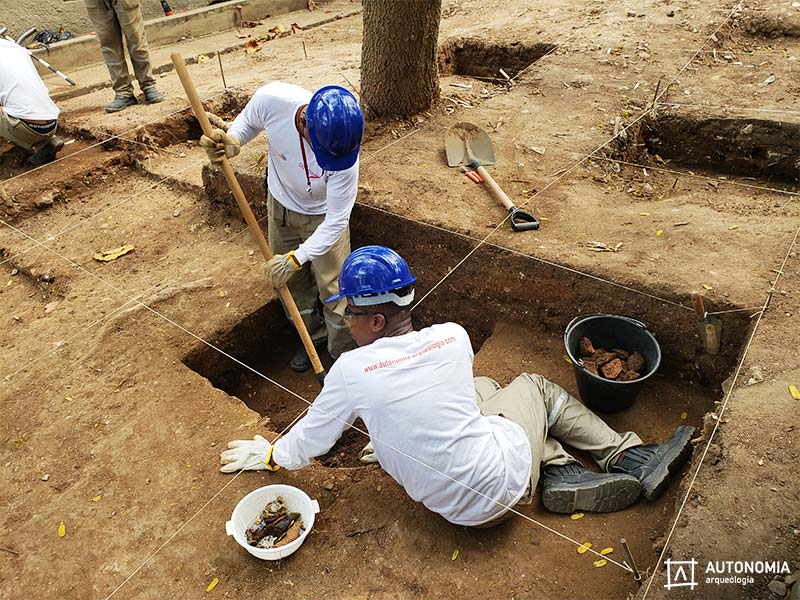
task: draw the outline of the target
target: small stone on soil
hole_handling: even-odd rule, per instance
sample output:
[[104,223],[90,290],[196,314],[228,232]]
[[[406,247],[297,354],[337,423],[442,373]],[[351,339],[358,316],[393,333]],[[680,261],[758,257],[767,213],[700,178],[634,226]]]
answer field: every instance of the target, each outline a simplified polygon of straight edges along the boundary
[[622,372],[624,368],[623,362],[618,358],[615,357],[614,359],[608,362],[601,367],[601,370],[604,376],[609,379],[616,379]]
[[608,352],[601,348],[602,349],[597,350],[594,355],[592,355],[591,359],[598,367],[602,367],[606,363],[612,361],[618,357],[612,352]]
[[642,372],[644,365],[644,357],[637,351],[632,354],[627,360],[627,368],[631,371]]
[[783,597],[786,593],[786,587],[785,583],[777,580],[772,580],[768,585],[768,589],[774,594],[778,596]]
[[50,476],[46,472],[41,478],[42,481],[48,481]]

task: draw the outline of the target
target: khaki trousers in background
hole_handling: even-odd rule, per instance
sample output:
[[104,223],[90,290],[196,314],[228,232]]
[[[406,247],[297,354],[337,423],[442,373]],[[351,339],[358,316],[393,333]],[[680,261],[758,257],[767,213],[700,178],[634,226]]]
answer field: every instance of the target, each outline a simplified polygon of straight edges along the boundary
[[7,114],[2,106],[0,106],[0,136],[27,150],[31,150],[49,140],[55,135],[57,125],[52,128],[48,133],[43,133],[37,132],[27,127],[23,121]]
[[[323,300],[338,292],[338,280],[344,260],[350,253],[349,226],[330,250],[324,255],[303,265],[302,269],[293,276],[287,284],[311,338],[316,344],[327,338],[328,351],[334,359],[354,347],[354,342],[344,321],[345,299],[328,304]],[[324,219],[324,215],[306,215],[286,209],[268,192],[268,239],[271,250],[276,254],[284,254],[295,249],[311,236]],[[317,302],[318,296],[323,305],[323,315],[319,314]]]
[[590,453],[603,472],[607,472],[620,453],[628,448],[642,444],[642,440],[633,432],[617,433],[600,418],[562,388],[539,375],[523,373],[504,389],[490,377],[475,377],[476,399],[482,415],[500,415],[513,421],[525,430],[531,446],[532,460],[531,483],[528,493],[521,499],[520,504],[532,503],[541,468],[548,465],[561,465],[579,461],[566,452],[558,440]]
[[105,63],[109,71],[114,91],[119,95],[128,96],[134,95],[123,47],[123,33],[136,78],[141,89],[155,85],[149,55],[143,17],[139,0],[84,0],[88,14],[95,28]]

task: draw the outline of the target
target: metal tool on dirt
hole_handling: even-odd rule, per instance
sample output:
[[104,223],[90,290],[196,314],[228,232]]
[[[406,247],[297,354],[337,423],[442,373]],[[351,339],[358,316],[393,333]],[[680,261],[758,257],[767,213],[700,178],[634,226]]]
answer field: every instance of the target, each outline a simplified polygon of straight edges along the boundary
[[66,75],[42,59],[37,56],[28,48],[22,45],[26,38],[36,32],[35,28],[30,29],[21,36],[20,36],[19,40],[15,40],[6,34],[8,28],[3,25],[0,29],[0,36],[9,41],[19,45],[28,52],[32,59],[37,61],[73,86],[77,86],[77,83]]
[[641,574],[638,570],[632,554],[630,549],[627,543],[625,538],[621,538],[620,542],[624,549],[628,557],[634,580],[640,587],[642,584],[642,578]]
[[[242,190],[227,158],[223,157],[220,165],[241,212],[265,259],[270,260],[273,255],[270,248]],[[285,284],[278,291],[302,341],[304,347],[310,359],[314,371],[321,385],[324,385],[325,370],[320,360],[315,347],[288,288]],[[178,53],[172,53],[171,59],[197,119],[204,134],[210,136],[212,132],[212,128],[201,101],[194,87],[182,56]]]
[[698,320],[698,325],[701,337],[704,343],[706,350],[709,354],[715,354],[719,353],[721,328],[722,324],[720,319],[715,317],[710,317],[705,309],[703,299],[699,293],[696,292],[692,294],[692,301]]
[[495,158],[491,141],[487,134],[473,123],[461,122],[450,127],[445,139],[445,148],[449,167],[472,167],[485,181],[494,195],[504,206],[510,214],[511,226],[514,232],[535,230],[539,229],[540,223],[538,219],[516,207],[511,200],[483,166],[486,165],[495,165]]

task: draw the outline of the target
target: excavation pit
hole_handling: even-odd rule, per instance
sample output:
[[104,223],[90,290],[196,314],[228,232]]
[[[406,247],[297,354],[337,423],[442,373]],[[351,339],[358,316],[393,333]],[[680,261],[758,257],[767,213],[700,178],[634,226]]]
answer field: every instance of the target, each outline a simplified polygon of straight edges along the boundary
[[702,168],[711,172],[751,177],[764,181],[772,181],[797,184],[800,180],[800,123],[755,119],[693,117],[677,114],[663,114],[645,123],[635,135],[629,135],[620,153],[624,157],[641,160],[641,151],[644,147],[650,155],[656,155],[677,164]]
[[[515,255],[497,247],[484,247],[452,274],[414,312],[416,327],[449,320],[462,324],[468,330],[476,352],[475,375],[489,375],[505,385],[522,372],[537,372],[577,394],[572,367],[564,358],[563,331],[575,314],[614,312],[643,320],[657,337],[665,355],[660,371],[649,381],[630,410],[602,416],[617,431],[635,430],[646,442],[666,440],[678,425],[689,424],[701,428],[705,412],[713,411],[719,383],[729,374],[749,328],[748,320],[735,313],[725,315],[725,350],[715,358],[705,354],[697,337],[695,315],[616,287],[591,282],[570,272]],[[357,204],[351,220],[353,247],[380,242],[393,246],[408,260],[418,278],[418,299],[434,285],[470,250],[472,243],[456,235],[450,235]],[[288,361],[299,346],[296,333],[286,321],[278,302],[273,300],[228,332],[223,332],[212,342],[280,384],[312,401],[319,388],[312,373],[298,374],[288,369]],[[185,358],[185,364],[271,420],[268,429],[279,432],[299,416],[307,405],[256,374],[205,347],[199,347]],[[629,509],[582,522],[578,535],[590,539],[625,536],[639,554],[640,569],[652,568],[657,555],[651,549],[653,541],[663,536],[671,521],[679,487],[676,481],[659,501],[652,503],[641,500]],[[341,472],[334,468],[327,477],[359,478],[351,480],[359,506],[373,505],[375,511],[391,510],[407,517],[415,505],[398,490],[389,496],[403,505],[387,510],[381,488],[394,483],[375,466]],[[572,567],[574,548],[537,531],[535,545],[561,583],[578,593],[584,583]],[[337,444],[320,462],[326,467],[359,467],[358,453],[367,440],[362,434],[349,429]],[[522,511],[551,527],[562,527],[564,516],[548,513],[538,502]],[[603,582],[603,594],[621,596],[634,589],[633,581],[620,577],[615,583]],[[337,511],[347,511],[343,504],[332,505],[330,518],[337,519]],[[590,456],[573,451],[587,465],[594,465]],[[476,532],[470,543],[482,543],[482,532]],[[346,542],[328,539],[328,543],[343,549]],[[448,524],[435,520],[435,528],[446,528]],[[506,529],[500,536],[518,539]]]
[[494,78],[502,80],[501,69],[510,77],[514,77],[520,72],[556,48],[556,45],[547,43],[525,44],[518,42],[506,44],[491,44],[479,39],[465,38],[457,38],[446,42],[439,48],[438,65],[441,73],[461,75],[471,77]]

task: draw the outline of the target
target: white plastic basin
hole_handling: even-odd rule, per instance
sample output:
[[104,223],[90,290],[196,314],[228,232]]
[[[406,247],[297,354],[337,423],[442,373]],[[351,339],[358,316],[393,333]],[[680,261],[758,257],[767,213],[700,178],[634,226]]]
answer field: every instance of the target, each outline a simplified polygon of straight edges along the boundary
[[[237,505],[234,509],[231,520],[226,522],[226,532],[234,538],[236,542],[252,555],[263,560],[277,560],[292,554],[301,546],[311,530],[315,520],[315,515],[320,511],[318,502],[312,499],[303,491],[295,487],[281,484],[275,484],[259,488],[246,495]],[[268,503],[276,500],[280,495],[283,499],[288,512],[300,512],[305,529],[299,538],[282,547],[267,549],[258,548],[247,544],[246,530],[257,518]]]

